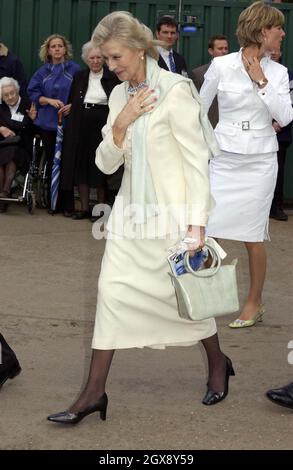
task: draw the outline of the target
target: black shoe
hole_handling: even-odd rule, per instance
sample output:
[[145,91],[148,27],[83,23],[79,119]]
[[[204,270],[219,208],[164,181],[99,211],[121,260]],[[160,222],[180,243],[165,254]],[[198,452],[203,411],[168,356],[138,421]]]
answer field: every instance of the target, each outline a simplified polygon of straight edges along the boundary
[[73,213],[72,211],[64,210],[63,211],[63,216],[69,218],[71,218],[73,214]]
[[21,368],[18,361],[16,357],[13,358],[6,363],[0,365],[0,390],[3,385],[8,379],[12,379],[18,375],[21,371]]
[[221,401],[227,396],[228,392],[229,384],[229,380],[230,376],[235,376],[235,374],[231,360],[227,357],[226,358],[226,370],[225,383],[225,387],[223,392],[217,392],[213,390],[208,387],[206,394],[201,402],[205,405],[212,405],[217,403]]
[[288,216],[281,208],[277,208],[272,210],[271,209],[269,217],[274,219],[277,220],[282,221],[286,221],[288,220]]
[[267,391],[266,395],[268,399],[277,404],[285,407],[293,409],[293,382],[289,384],[288,385],[278,389],[272,389],[268,391]]
[[78,220],[87,219],[91,218],[91,214],[92,215],[90,211],[77,211],[72,215],[72,219],[74,220]]
[[53,215],[57,213],[57,210],[54,210],[50,208],[49,209],[48,207],[47,212],[49,215]]
[[100,412],[100,417],[102,420],[106,420],[106,414],[108,402],[108,398],[106,393],[104,393],[95,404],[89,406],[83,411],[76,413],[71,413],[67,411],[62,412],[55,414],[50,415],[46,418],[50,421],[62,424],[76,424],[80,421],[86,416],[95,412]]

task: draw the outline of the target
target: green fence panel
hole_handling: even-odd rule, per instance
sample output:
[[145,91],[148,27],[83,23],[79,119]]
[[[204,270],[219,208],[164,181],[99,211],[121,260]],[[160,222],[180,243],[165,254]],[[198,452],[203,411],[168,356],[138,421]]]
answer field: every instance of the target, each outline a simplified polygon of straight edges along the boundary
[[[123,10],[130,11],[154,31],[157,19],[161,14],[169,14],[174,15],[181,26],[185,24],[186,17],[196,17],[198,28],[196,32],[181,32],[177,47],[177,50],[185,56],[189,70],[209,61],[207,46],[209,37],[215,34],[225,34],[229,39],[230,51],[238,51],[238,46],[235,33],[239,13],[251,2],[247,1],[191,0],[161,0],[155,1],[137,0],[129,1],[83,0],[0,0],[0,40],[22,59],[28,78],[40,65],[38,51],[45,38],[55,32],[65,35],[73,45],[74,59],[82,65],[80,54],[82,45],[90,39],[93,30],[100,19],[110,12],[117,10]],[[293,70],[293,5],[286,3],[273,5],[283,10],[286,20],[285,28],[286,36],[283,46],[283,63]],[[286,171],[285,192],[287,198],[293,200],[293,148],[289,153]]]
[[[182,0],[159,0],[158,2],[142,0],[130,1],[80,0],[0,0],[0,37],[22,60],[29,77],[38,65],[38,49],[46,37],[55,32],[65,35],[72,42],[76,60],[80,61],[80,50],[83,43],[90,39],[93,30],[99,20],[111,11],[120,10],[130,11],[154,31],[157,18],[162,14],[173,14],[180,24],[184,24],[184,19],[187,15],[197,17],[200,26],[196,33],[181,33],[178,43],[178,51],[184,54],[190,69],[204,63],[209,60],[207,49],[208,38],[215,34],[226,34],[230,41],[231,50],[238,50],[235,34],[235,30],[239,13],[250,3],[245,1],[193,0],[186,2]],[[293,69],[293,56],[289,52],[290,46],[293,42],[293,5],[287,4],[275,4],[285,12],[287,36],[284,45],[284,62]]]

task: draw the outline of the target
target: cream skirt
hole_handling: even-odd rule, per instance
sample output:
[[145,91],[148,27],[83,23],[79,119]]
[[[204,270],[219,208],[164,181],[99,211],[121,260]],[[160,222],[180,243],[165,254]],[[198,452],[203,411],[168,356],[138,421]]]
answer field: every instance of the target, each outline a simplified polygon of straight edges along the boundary
[[175,292],[168,273],[169,267],[166,257],[168,248],[175,242],[168,240],[126,240],[107,239],[98,286],[97,308],[92,348],[105,350],[122,348],[147,347],[162,349],[166,346],[189,346],[216,333],[215,319],[210,319],[198,322],[194,322],[180,318],[178,314]]

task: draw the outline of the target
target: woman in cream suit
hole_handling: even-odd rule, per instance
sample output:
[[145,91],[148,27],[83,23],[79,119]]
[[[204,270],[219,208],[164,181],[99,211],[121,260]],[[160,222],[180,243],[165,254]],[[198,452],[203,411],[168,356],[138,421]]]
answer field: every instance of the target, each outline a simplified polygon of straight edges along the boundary
[[204,231],[211,205],[208,175],[208,160],[209,150],[206,140],[212,139],[213,135],[205,113],[201,112],[198,96],[193,95],[192,81],[181,76],[161,69],[158,65],[156,44],[149,29],[127,12],[115,12],[106,16],[96,27],[92,40],[100,48],[108,66],[123,83],[115,88],[110,96],[108,121],[103,131],[104,139],[98,148],[96,162],[104,173],[114,173],[124,162],[125,168],[121,187],[107,226],[109,232],[99,280],[97,311],[92,347],[93,353],[87,385],[76,402],[67,411],[48,416],[49,421],[75,424],[88,414],[99,411],[103,420],[106,416],[107,398],[105,387],[107,376],[115,349],[140,347],[163,348],[173,345],[187,346],[202,342],[207,354],[209,369],[208,388],[202,403],[209,405],[217,403],[227,396],[229,377],[234,374],[231,361],[220,351],[214,318],[196,323],[179,318],[174,290],[168,275],[169,268],[166,258],[169,249],[180,236],[187,235],[191,239],[188,248],[191,252],[204,244]]
[[268,220],[277,174],[277,156],[278,144],[276,134],[272,126],[272,119],[276,120],[282,127],[292,121],[293,115],[289,92],[288,74],[286,68],[270,59],[270,52],[279,48],[285,34],[283,30],[284,17],[281,11],[263,2],[256,2],[243,11],[240,15],[236,32],[241,48],[239,52],[215,58],[206,74],[200,94],[207,111],[217,94],[219,106],[219,121],[214,131],[222,154],[212,160],[210,166],[210,178],[212,194],[216,203],[208,222],[207,232],[209,236],[244,241],[248,252],[250,275],[250,287],[248,295],[239,318],[230,324],[230,328],[240,328],[252,326],[263,319],[264,309],[262,302],[262,293],[266,269],[266,254],[263,241],[268,239]]

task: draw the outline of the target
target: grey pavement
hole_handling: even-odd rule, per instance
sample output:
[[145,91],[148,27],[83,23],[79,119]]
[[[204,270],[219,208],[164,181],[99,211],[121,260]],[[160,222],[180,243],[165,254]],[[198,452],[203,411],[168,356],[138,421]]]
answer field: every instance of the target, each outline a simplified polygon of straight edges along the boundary
[[[7,214],[0,214],[0,330],[17,353],[23,369],[18,377],[4,385],[0,393],[0,449],[194,449],[293,449],[293,411],[273,404],[264,397],[266,390],[293,380],[293,365],[288,364],[288,343],[293,340],[292,290],[293,216],[292,211],[288,222],[271,221],[270,228],[272,241],[267,243],[268,255],[268,271],[264,294],[266,313],[262,324],[239,331],[228,329],[227,324],[234,316],[223,317],[217,322],[222,349],[232,360],[237,376],[231,378],[229,395],[223,402],[211,407],[202,406],[201,399],[205,392],[206,371],[200,346],[171,348],[161,351],[146,349],[120,350],[115,355],[108,383],[109,404],[107,421],[102,423],[94,413],[75,426],[66,427],[47,422],[46,415],[66,409],[77,396],[86,377],[90,358],[90,346],[95,314],[96,288],[105,241],[96,241],[91,234],[92,225],[88,220],[73,221],[60,215],[50,216],[40,209],[30,216],[23,205],[10,205]],[[238,272],[240,298],[242,302],[249,283],[246,253],[243,244],[224,241],[223,246],[229,254],[229,259],[239,257]]]

